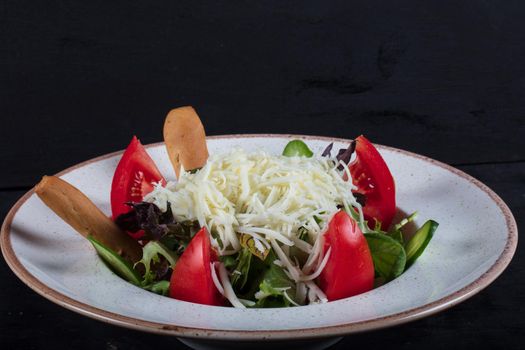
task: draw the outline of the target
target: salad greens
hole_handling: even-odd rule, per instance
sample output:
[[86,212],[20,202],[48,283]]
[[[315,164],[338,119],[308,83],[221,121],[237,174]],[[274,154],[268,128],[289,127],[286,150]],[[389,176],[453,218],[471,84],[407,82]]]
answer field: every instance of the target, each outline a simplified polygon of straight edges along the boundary
[[232,285],[234,289],[241,290],[245,287],[247,282],[253,255],[252,250],[251,252],[248,248],[244,248],[238,253],[234,264],[229,267],[233,267],[233,269],[229,269],[232,271],[231,280]]
[[[352,141],[347,148],[343,148],[339,150],[335,158],[336,158],[337,161],[342,162],[348,165],[350,162],[353,154],[354,154],[356,147],[356,142],[357,141],[353,140]],[[322,157],[331,157],[331,152],[333,147],[333,143],[330,143],[325,149],[322,154]],[[343,165],[339,164],[338,169],[341,170],[343,169]]]
[[439,223],[429,219],[414,235],[409,241],[405,243],[405,236],[401,229],[409,223],[415,220],[417,213],[416,211],[393,226],[390,231],[386,232],[380,229],[381,223],[377,221],[374,230],[370,230],[363,232],[366,238],[373,258],[376,275],[380,277],[387,282],[397,277],[409,268],[422,253],[430,241]]
[[275,264],[277,257],[273,250],[269,250],[264,260],[258,255],[253,254],[249,248],[245,247],[234,256],[229,256],[221,257],[221,260],[231,274],[231,282],[234,289],[239,297],[246,300],[256,300],[254,307],[284,307],[299,304],[295,299],[295,284],[286,274],[283,268]]
[[369,246],[374,264],[374,267],[377,275],[387,281],[389,281],[401,275],[404,271],[406,263],[406,254],[402,245],[397,241],[385,234],[374,232],[365,233],[365,237]]
[[162,279],[167,273],[169,269],[174,267],[179,257],[172,251],[171,251],[159,241],[149,241],[143,248],[143,256],[141,260],[135,263],[135,268],[141,263],[144,269],[142,285],[149,285],[156,281],[162,280]]
[[151,283],[151,284],[146,285],[142,285],[143,290],[144,289],[160,295],[167,296],[168,294],[170,282],[167,280],[162,280],[160,281]]
[[[197,221],[189,221],[177,222],[168,203],[167,211],[163,212],[153,203],[143,202],[139,203],[127,203],[132,210],[117,217],[116,222],[121,229],[134,233],[144,230],[143,243],[143,258],[132,266],[123,260],[120,256],[91,237],[89,239],[99,254],[120,276],[145,289],[161,295],[168,295],[170,276],[180,256],[200,227]],[[218,257],[228,272],[232,288],[239,299],[244,301],[251,307],[285,307],[305,304],[304,294],[297,293],[302,284],[296,284],[279,262],[276,252],[268,246],[263,246],[249,234],[239,234],[241,249],[234,254]],[[435,221],[429,220],[408,241],[403,231],[407,224],[414,221],[416,213],[410,215],[391,227],[389,231],[381,231],[381,223],[376,221],[374,229],[370,229],[357,208],[340,205],[358,224],[366,239],[372,259],[376,276],[385,283],[396,278],[409,268],[422,253],[431,239],[438,225]],[[283,156],[295,156],[312,157],[313,153],[302,140],[291,140],[283,150]],[[338,151],[336,160],[348,165],[356,148],[355,140],[348,147]],[[293,246],[288,248],[290,256],[301,266],[307,259],[309,255]],[[303,226],[298,231],[298,239],[308,242],[308,229]],[[366,194],[354,193],[357,202],[361,205],[366,205]],[[321,155],[329,158],[334,144],[330,144]],[[323,224],[318,217],[314,217],[316,224]],[[212,237],[218,237],[211,231]],[[339,164],[340,170],[344,166]]]
[[166,236],[170,236],[181,244],[189,241],[199,228],[197,223],[193,221],[177,222],[175,219],[171,210],[171,204],[167,202],[167,210],[163,213],[156,205],[147,202],[133,203],[130,202],[126,204],[132,208],[132,210],[117,217],[116,222],[118,226],[127,231],[135,233],[140,230],[144,230],[145,234],[144,239],[159,240]]
[[241,272],[246,274],[246,282],[243,288],[239,289],[239,296],[244,299],[253,300],[257,300],[254,307],[283,307],[298,304],[295,300],[295,284],[286,274],[283,268],[273,263],[278,259],[272,249],[264,261],[258,258],[252,257],[250,267]]
[[115,222],[122,230],[133,233],[144,230],[144,240],[160,241],[171,250],[181,253],[192,238],[200,228],[197,221],[189,221],[177,222],[175,219],[171,210],[171,205],[168,201],[166,211],[162,212],[155,204],[146,202],[138,203],[127,203],[132,209],[132,210],[117,217]]
[[296,156],[303,156],[309,158],[313,156],[313,153],[309,148],[303,141],[299,140],[293,140],[288,143],[284,149],[282,154],[285,156],[289,157]]
[[87,236],[88,240],[92,243],[95,249],[104,262],[108,264],[113,270],[117,274],[126,280],[136,285],[141,285],[141,280],[139,274],[134,270],[132,266],[115,252],[101,243],[91,236]]

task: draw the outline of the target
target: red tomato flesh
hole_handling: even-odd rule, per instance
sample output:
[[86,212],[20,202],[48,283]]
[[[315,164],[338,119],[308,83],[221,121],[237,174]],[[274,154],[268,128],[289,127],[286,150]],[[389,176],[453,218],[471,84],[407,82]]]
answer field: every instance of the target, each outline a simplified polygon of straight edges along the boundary
[[373,229],[375,225],[375,219],[381,221],[381,228],[386,231],[391,223],[396,211],[395,190],[395,185],[393,177],[384,160],[371,142],[362,135],[356,138],[356,159],[349,167],[353,178],[353,182],[357,187],[357,192],[364,194],[366,197],[366,202],[363,211],[366,220],[368,220],[368,226]]
[[334,215],[329,224],[328,229],[324,235],[324,249],[325,255],[331,247],[331,252],[326,265],[319,277],[319,285],[330,301],[336,300],[349,297],[369,291],[373,288],[374,280],[374,267],[373,262],[369,248],[365,238],[355,221],[344,211],[340,211]]
[[[141,202],[144,196],[153,190],[152,182],[160,182],[165,184],[166,182],[154,162],[138,139],[134,136],[119,162],[113,177],[111,192],[111,200],[112,216],[114,220],[120,215],[128,212],[132,209],[124,203],[128,202]],[[143,235],[143,231],[138,232],[130,235],[135,238],[139,238]]]
[[207,230],[204,226],[192,239],[177,262],[171,276],[169,291],[169,296],[176,299],[200,304],[221,306],[224,305],[224,298],[217,289],[211,276],[211,263],[218,260],[216,252],[213,250]]

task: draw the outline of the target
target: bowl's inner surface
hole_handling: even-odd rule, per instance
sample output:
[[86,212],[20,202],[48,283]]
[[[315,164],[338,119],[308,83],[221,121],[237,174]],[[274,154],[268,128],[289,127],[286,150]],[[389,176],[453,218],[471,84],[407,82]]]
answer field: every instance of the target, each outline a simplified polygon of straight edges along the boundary
[[[326,304],[284,309],[238,309],[197,305],[159,296],[132,286],[113,274],[96,255],[89,243],[55,215],[34,195],[21,206],[12,223],[10,236],[13,249],[23,267],[39,280],[53,290],[86,305],[128,317],[159,323],[216,330],[279,330],[323,327],[375,319],[404,312],[439,300],[474,282],[490,268],[502,253],[508,238],[508,227],[501,209],[488,194],[467,179],[429,161],[386,148],[380,148],[381,152],[389,166],[396,181],[398,206],[405,212],[419,211],[418,225],[431,218],[441,224],[427,249],[414,266],[396,280],[372,291],[355,297]],[[112,175],[120,156],[113,156],[75,169],[62,176],[89,196],[109,216],[109,198]],[[208,140],[210,153],[225,152],[235,146],[249,150],[262,149],[275,154],[279,154],[289,139],[282,137],[252,137],[248,138],[221,138]],[[167,178],[174,178],[164,147],[158,145],[148,148],[149,152]],[[329,141],[312,139],[307,142],[316,153],[320,153]],[[334,149],[346,145],[336,141]]]

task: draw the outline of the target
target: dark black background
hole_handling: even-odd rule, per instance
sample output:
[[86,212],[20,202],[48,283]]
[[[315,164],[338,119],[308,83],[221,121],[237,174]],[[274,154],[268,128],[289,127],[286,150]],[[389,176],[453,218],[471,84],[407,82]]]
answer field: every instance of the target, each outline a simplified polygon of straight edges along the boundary
[[[161,141],[161,128],[166,112],[173,107],[190,104],[197,108],[209,135],[236,133],[298,133],[351,138],[363,133],[375,142],[413,151],[452,164],[488,184],[509,204],[522,230],[525,206],[525,3],[521,1],[243,1],[163,1],[126,1],[0,1],[0,165],[0,215],[4,216],[17,199],[44,174],[51,174],[89,158],[124,148],[134,133],[145,143]],[[525,341],[523,250],[520,246],[508,270],[486,290],[451,310],[404,326],[347,337],[333,349],[393,347],[412,349],[471,348],[475,347],[520,348]],[[109,349],[184,348],[176,339],[108,326],[58,307],[25,287],[4,264],[0,264],[0,345],[24,348],[105,348]]]

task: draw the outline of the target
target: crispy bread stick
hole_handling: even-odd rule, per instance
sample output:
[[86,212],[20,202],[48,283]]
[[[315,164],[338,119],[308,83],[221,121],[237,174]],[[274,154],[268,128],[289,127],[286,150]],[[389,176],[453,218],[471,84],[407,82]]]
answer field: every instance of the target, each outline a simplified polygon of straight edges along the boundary
[[199,117],[191,105],[174,109],[169,112],[165,120],[163,132],[165,142],[169,157],[178,179],[181,171],[181,164],[185,171],[201,168],[206,162],[208,158],[208,152],[204,128]]
[[142,250],[139,244],[125,233],[90,200],[79,190],[65,181],[55,176],[44,176],[40,183],[36,187],[36,193],[43,202],[61,218],[78,232],[85,237],[91,235],[97,240],[120,255],[133,264],[142,258]]

